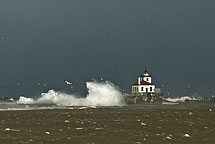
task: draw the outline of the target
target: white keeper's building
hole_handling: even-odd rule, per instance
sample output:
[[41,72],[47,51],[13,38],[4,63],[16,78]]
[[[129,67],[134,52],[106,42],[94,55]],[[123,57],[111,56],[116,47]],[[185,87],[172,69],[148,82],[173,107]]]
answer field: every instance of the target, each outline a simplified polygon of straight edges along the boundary
[[138,77],[138,79],[136,83],[134,84],[132,84],[132,94],[142,94],[151,93],[155,93],[156,91],[155,83],[154,85],[152,82],[152,78],[147,69],[145,69],[144,74]]

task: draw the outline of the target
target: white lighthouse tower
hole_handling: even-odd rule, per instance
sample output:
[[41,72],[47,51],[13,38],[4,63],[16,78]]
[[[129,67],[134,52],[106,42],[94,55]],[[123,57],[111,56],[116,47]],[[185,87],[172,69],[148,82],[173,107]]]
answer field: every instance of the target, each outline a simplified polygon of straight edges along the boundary
[[132,94],[139,94],[143,95],[149,93],[155,93],[155,89],[156,89],[154,84],[152,82],[152,77],[149,73],[147,69],[145,69],[144,73],[138,77],[138,79],[137,83],[133,84],[132,85]]

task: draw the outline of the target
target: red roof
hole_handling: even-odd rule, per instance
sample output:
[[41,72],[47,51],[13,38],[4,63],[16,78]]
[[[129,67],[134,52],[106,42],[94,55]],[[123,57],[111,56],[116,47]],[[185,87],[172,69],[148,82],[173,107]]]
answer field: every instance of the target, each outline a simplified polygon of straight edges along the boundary
[[[143,81],[140,82],[140,85],[153,85],[153,84],[143,80]],[[132,85],[139,85],[138,82],[134,84]]]
[[147,69],[146,71],[145,69],[144,73],[148,73]]

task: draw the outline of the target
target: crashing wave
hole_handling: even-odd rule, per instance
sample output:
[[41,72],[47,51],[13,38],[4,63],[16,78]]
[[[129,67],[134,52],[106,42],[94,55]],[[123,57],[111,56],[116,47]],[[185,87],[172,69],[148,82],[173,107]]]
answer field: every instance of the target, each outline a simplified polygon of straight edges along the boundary
[[183,97],[171,98],[165,98],[166,101],[171,102],[176,102],[174,103],[179,102],[192,101],[196,101],[200,99],[198,99],[193,97],[185,96],[181,96]]
[[50,90],[46,93],[42,93],[40,97],[37,99],[30,98],[24,97],[20,97],[17,103],[20,104],[54,104],[58,106],[121,106],[125,105],[124,97],[123,96],[118,87],[112,83],[108,81],[107,81],[100,83],[94,81],[92,82],[87,82],[86,85],[88,89],[88,93],[89,93],[86,98],[78,98],[77,96],[64,93],[53,90]]
[[33,104],[34,102],[33,98],[27,98],[23,96],[22,96],[18,99],[20,100],[16,103],[21,104]]

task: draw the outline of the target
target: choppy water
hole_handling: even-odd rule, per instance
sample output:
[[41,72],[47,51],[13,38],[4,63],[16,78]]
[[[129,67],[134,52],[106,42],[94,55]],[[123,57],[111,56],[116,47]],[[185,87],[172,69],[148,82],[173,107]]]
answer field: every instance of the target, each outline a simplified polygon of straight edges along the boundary
[[116,143],[127,144],[136,144],[147,143],[151,144],[174,143],[192,143],[199,144],[206,143],[211,144],[215,143],[215,103],[209,102],[187,102],[179,104],[171,105],[162,104],[158,105],[133,105],[118,107],[55,107],[58,109],[45,109],[4,111],[0,111],[0,144],[17,143],[42,143],[47,144],[58,143],[62,144],[66,143],[101,144],[105,143],[110,144]]

